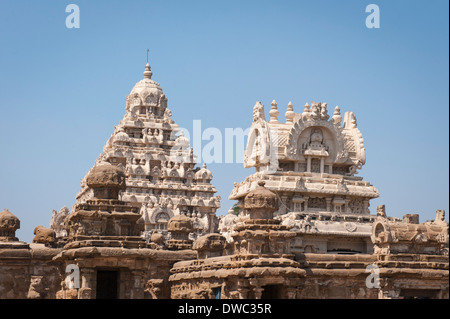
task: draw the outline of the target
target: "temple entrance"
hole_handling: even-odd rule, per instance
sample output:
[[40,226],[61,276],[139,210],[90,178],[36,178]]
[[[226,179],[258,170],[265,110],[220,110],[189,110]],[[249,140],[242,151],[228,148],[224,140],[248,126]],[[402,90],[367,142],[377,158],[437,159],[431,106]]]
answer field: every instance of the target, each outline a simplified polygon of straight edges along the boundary
[[118,276],[119,275],[118,271],[102,270],[97,270],[97,271],[96,299],[118,299]]
[[262,296],[261,294],[261,299],[280,299],[282,298],[281,294],[282,286],[280,285],[267,285],[262,287],[263,289]]
[[439,290],[427,289],[402,289],[400,293],[400,297],[402,297],[405,299],[436,299],[438,294]]

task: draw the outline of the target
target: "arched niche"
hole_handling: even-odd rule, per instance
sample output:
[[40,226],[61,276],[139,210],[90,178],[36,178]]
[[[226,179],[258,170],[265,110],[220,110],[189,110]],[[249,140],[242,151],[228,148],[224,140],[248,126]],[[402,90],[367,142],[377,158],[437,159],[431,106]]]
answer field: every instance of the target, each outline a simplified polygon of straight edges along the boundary
[[319,129],[322,131],[324,143],[327,146],[329,155],[326,163],[344,163],[348,158],[348,153],[345,149],[345,139],[340,126],[334,124],[330,121],[321,120],[311,121],[304,121],[300,118],[295,123],[289,133],[285,151],[286,158],[295,161],[306,161],[304,156],[302,147],[304,143],[309,143],[311,136],[311,132],[315,129]]

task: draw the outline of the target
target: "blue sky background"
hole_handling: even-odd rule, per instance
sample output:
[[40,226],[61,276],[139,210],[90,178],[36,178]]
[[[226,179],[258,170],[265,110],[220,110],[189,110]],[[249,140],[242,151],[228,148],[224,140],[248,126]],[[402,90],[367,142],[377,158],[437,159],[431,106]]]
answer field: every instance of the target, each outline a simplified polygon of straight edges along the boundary
[[[266,107],[267,117],[271,101],[276,98],[283,121],[287,103],[292,100],[295,112],[302,112],[304,103],[314,101],[327,102],[331,113],[336,104],[344,111],[354,111],[365,142],[367,161],[360,174],[379,189],[381,197],[370,202],[372,214],[378,204],[386,204],[387,215],[400,217],[407,213],[421,213],[421,221],[434,218],[436,209],[445,209],[449,214],[449,82],[448,1],[383,1],[379,0],[265,1],[42,1],[0,0],[0,209],[7,208],[21,219],[20,240],[31,242],[36,225],[48,226],[53,208],[58,210],[64,205],[71,206],[80,187],[80,180],[93,164],[113,130],[125,114],[125,97],[141,78],[149,48],[153,77],[164,89],[176,123],[191,130],[193,120],[200,119],[204,128],[250,127],[254,102],[261,101]],[[221,214],[225,214],[233,202],[228,200],[234,181],[239,182],[254,171],[239,164],[210,164],[214,177],[213,182],[222,198]],[[374,3],[380,7],[381,29],[369,29],[365,27],[366,5]],[[67,29],[65,8],[70,2],[79,5],[81,18],[80,29]]]

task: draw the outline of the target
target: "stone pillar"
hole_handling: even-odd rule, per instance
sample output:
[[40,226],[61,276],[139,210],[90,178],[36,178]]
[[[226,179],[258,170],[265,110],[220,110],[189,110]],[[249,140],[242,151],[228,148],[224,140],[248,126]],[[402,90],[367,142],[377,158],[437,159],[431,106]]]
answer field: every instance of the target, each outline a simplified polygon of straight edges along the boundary
[[81,286],[78,292],[78,298],[81,299],[92,299],[96,298],[94,293],[95,289],[91,288],[95,285],[94,273],[95,275],[95,270],[91,268],[82,268],[84,269],[80,269],[81,275]]
[[257,299],[261,299],[262,295],[263,289],[257,279],[251,279],[250,278],[249,283],[252,287],[251,289],[253,290],[254,294],[254,298]]
[[331,164],[329,164],[329,174],[332,174],[333,172],[333,165]]
[[280,206],[280,211],[278,215],[286,214],[288,209],[287,204],[288,196],[284,195],[280,197],[282,202]]
[[307,211],[308,209],[308,201],[309,197],[307,196],[305,196],[304,199],[305,199],[304,204],[304,211]]
[[366,214],[370,214],[369,207],[370,203],[369,205],[369,201],[368,199],[364,199],[363,202],[363,212]]
[[131,293],[130,298],[133,299],[144,299],[144,286],[145,282],[144,277],[144,272],[141,270],[133,270],[132,272],[133,288],[131,289]]
[[322,156],[320,159],[320,173],[324,173],[324,159]]
[[262,295],[262,293],[264,289],[258,286],[254,287],[253,289],[255,297],[255,299],[261,299]]
[[287,299],[295,299],[296,297],[297,289],[294,287],[287,287],[286,290]]
[[311,172],[311,157],[308,156],[307,159],[307,166],[306,170],[307,172]]
[[332,198],[326,198],[326,204],[327,208],[326,208],[329,213],[331,210],[331,206]]
[[239,294],[239,299],[248,299],[248,293],[249,289],[247,285],[247,282],[243,280],[239,280],[237,283],[237,290]]
[[84,268],[80,270],[81,274],[81,288],[92,288],[94,285],[94,278],[95,270],[91,268]]
[[350,199],[345,199],[345,213],[351,213],[349,205]]
[[208,212],[208,220],[209,226],[208,224],[209,231],[210,233],[214,233],[215,231],[215,214],[214,212],[210,212],[209,214]]

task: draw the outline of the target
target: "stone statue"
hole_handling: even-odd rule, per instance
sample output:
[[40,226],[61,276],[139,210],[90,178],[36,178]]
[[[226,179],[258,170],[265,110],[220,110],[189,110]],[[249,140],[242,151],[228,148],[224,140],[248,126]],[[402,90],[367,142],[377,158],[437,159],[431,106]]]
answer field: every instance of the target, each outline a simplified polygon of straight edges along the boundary
[[377,206],[377,218],[386,218],[385,206],[384,204],[382,205]]
[[56,210],[53,210],[52,218],[51,219],[50,224],[50,228],[54,230],[57,238],[63,237],[67,236],[67,232],[65,228],[64,227],[64,222],[66,217],[69,213],[69,209],[65,206],[61,208],[59,212],[56,212]]
[[35,236],[33,240],[33,243],[42,243],[49,246],[53,246],[55,244],[56,238],[56,234],[54,230],[52,229],[46,228],[42,226],[37,226],[34,230],[34,234]]

